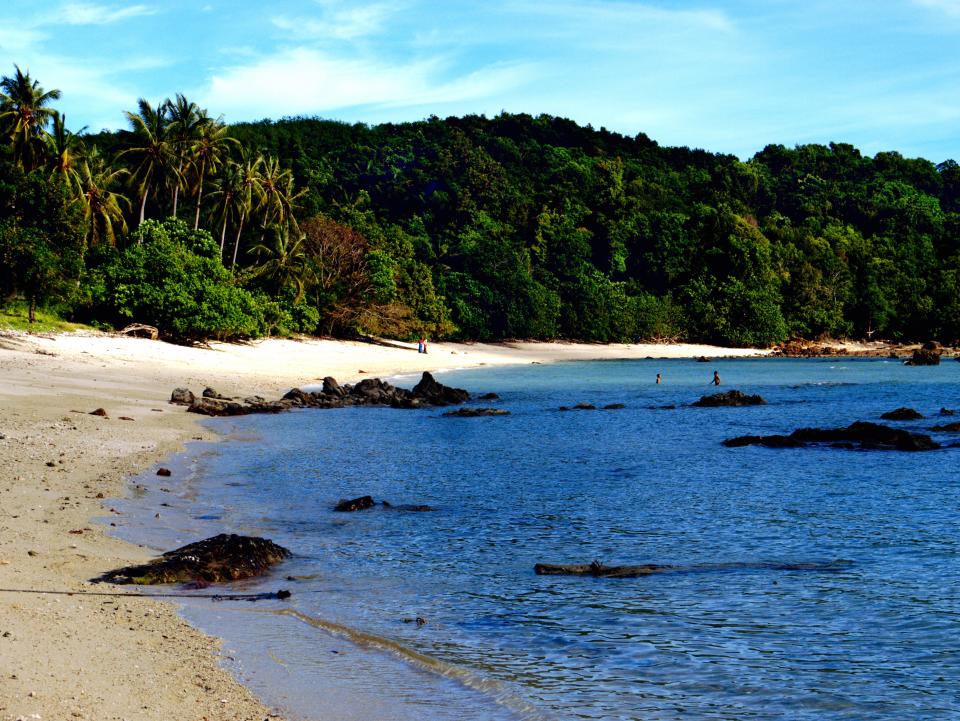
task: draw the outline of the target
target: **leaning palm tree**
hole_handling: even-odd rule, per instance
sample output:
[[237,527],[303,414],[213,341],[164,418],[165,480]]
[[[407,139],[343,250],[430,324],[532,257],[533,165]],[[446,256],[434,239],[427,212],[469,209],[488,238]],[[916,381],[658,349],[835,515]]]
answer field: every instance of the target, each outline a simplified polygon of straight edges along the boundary
[[194,230],[198,229],[205,177],[207,172],[215,173],[227,158],[230,146],[238,146],[239,142],[234,138],[228,135],[229,127],[222,123],[222,118],[202,124],[198,136],[192,146],[193,165],[197,168],[196,189],[196,205]]
[[59,177],[72,195],[77,196],[81,178],[80,167],[84,153],[84,146],[79,134],[71,132],[66,128],[64,115],[54,111],[51,133],[46,137],[48,164],[51,175]]
[[210,119],[205,110],[201,110],[195,103],[188,101],[183,94],[178,93],[173,101],[167,100],[165,105],[169,121],[169,128],[170,138],[173,145],[173,153],[176,159],[176,173],[173,177],[173,196],[172,217],[177,218],[179,192],[183,186],[183,176],[189,163],[191,149],[194,143],[198,140],[201,129]]
[[15,65],[15,74],[11,77],[4,76],[0,81],[0,128],[10,142],[14,161],[26,170],[32,170],[42,165],[44,146],[43,139],[46,127],[55,111],[47,106],[49,102],[61,98],[60,90],[44,91],[37,81],[31,79],[29,73],[23,73],[19,66]]
[[112,245],[116,245],[116,231],[118,227],[122,234],[127,231],[123,206],[130,207],[129,199],[112,189],[120,185],[123,177],[129,173],[126,169],[110,167],[94,147],[80,166],[79,172],[80,182],[80,200],[83,209],[86,243],[91,246],[103,241]]
[[120,158],[128,157],[133,159],[135,167],[131,176],[140,197],[139,224],[144,222],[147,199],[163,181],[164,178],[176,173],[176,162],[173,152],[173,145],[169,137],[168,126],[164,105],[154,108],[142,97],[138,102],[139,113],[124,111],[132,129],[126,132],[126,137],[131,146],[119,154]]

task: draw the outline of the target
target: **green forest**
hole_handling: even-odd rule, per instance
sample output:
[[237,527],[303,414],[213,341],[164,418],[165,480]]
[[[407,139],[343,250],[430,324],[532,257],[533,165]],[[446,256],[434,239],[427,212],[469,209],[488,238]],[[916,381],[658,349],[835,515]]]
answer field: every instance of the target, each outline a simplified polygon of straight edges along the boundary
[[55,105],[62,95],[16,67],[0,86],[0,307],[22,307],[32,320],[38,309],[107,330],[136,322],[156,326],[163,337],[182,342],[292,334],[481,340],[520,338],[594,341],[685,340],[762,347],[794,338],[838,337],[955,342],[960,336],[960,166],[883,152],[868,157],[849,144],[766,146],[749,160],[687,147],[662,147],[642,133],[630,137],[555,117],[505,113],[373,126],[297,117],[231,125],[181,95],[124,112],[128,128],[115,132],[71,131]]

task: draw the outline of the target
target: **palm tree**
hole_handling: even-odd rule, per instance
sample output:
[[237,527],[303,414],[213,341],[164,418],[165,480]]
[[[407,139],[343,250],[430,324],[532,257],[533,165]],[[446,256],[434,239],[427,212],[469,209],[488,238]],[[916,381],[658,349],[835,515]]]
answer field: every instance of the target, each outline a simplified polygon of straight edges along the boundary
[[77,196],[81,178],[80,167],[84,153],[84,146],[79,134],[67,130],[65,124],[65,116],[54,110],[52,126],[52,131],[46,138],[48,166],[52,175],[60,177],[66,187],[70,189],[71,193]]
[[233,145],[239,145],[238,141],[228,135],[229,127],[222,123],[222,117],[215,120],[207,121],[200,127],[198,136],[192,146],[193,164],[198,167],[196,208],[194,230],[198,229],[204,182],[206,172],[215,173],[227,157],[229,148]]
[[58,90],[44,91],[37,81],[31,79],[29,73],[23,73],[16,64],[14,77],[4,76],[0,82],[0,127],[10,140],[14,161],[27,171],[32,170],[41,165],[44,147],[43,138],[47,124],[55,112],[52,108],[46,107],[49,102],[60,98],[62,93]]
[[262,243],[251,248],[251,252],[257,257],[258,264],[253,275],[271,279],[277,289],[292,288],[295,293],[294,303],[299,302],[304,293],[306,284],[311,280],[307,260],[306,247],[303,234],[298,231],[293,233],[290,225],[273,228],[273,242],[269,245]]
[[173,198],[172,217],[177,218],[179,192],[182,186],[183,174],[189,161],[189,154],[192,146],[198,139],[202,126],[210,120],[205,111],[200,109],[195,103],[188,101],[183,94],[177,93],[174,101],[166,100],[166,110],[169,120],[169,131],[176,160],[177,172],[173,179]]
[[94,148],[80,166],[79,173],[80,183],[79,187],[86,231],[86,240],[89,245],[95,245],[103,240],[112,245],[116,245],[116,227],[124,234],[127,229],[122,206],[129,208],[129,200],[120,193],[114,192],[111,188],[119,185],[121,180],[130,171],[110,167]]
[[261,206],[261,245],[265,238],[267,228],[273,226],[281,227],[290,224],[295,234],[299,234],[293,212],[294,204],[306,191],[295,192],[292,172],[288,169],[281,168],[278,158],[271,156],[264,163],[261,184],[263,195],[263,202]]
[[147,200],[156,185],[160,185],[165,175],[177,173],[172,143],[169,136],[164,103],[154,108],[142,97],[138,101],[139,113],[127,111],[123,112],[132,128],[126,134],[131,146],[120,153],[118,157],[131,156],[136,164],[132,177],[141,196],[139,216],[139,223],[143,224]]
[[258,155],[253,158],[248,158],[239,164],[239,192],[233,199],[238,217],[234,249],[231,265],[232,270],[235,266],[238,253],[239,243],[244,223],[256,208],[263,204],[264,197],[260,167],[263,163],[263,158]]

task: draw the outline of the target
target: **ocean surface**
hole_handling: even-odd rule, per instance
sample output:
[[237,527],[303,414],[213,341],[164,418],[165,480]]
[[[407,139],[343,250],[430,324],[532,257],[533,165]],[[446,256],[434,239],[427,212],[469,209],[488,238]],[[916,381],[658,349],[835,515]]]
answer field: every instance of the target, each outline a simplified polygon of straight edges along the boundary
[[[267,536],[296,554],[271,576],[223,589],[246,592],[292,590],[289,601],[184,601],[183,614],[201,628],[224,639],[225,664],[262,697],[294,719],[403,721],[576,719],[713,720],[893,720],[960,719],[960,447],[920,453],[828,449],[725,448],[720,441],[736,435],[787,433],[798,427],[847,425],[905,405],[928,418],[894,425],[919,431],[954,419],[937,416],[942,407],[960,410],[960,362],[914,368],[886,359],[746,359],[698,363],[692,360],[609,361],[453,371],[436,375],[442,383],[501,395],[492,405],[512,411],[501,418],[444,418],[440,410],[340,409],[208,421],[225,442],[195,445],[168,463],[172,478],[142,474],[132,495],[118,503],[119,536],[165,550],[224,531]],[[676,564],[680,571],[630,579],[534,575],[534,563],[588,563],[596,559],[606,564]],[[716,368],[726,389],[763,394],[767,406],[708,409],[688,405],[716,389],[708,384]],[[436,511],[412,513],[380,508],[347,515],[331,511],[336,501],[366,495],[396,504],[430,504]],[[621,410],[558,411],[579,402],[626,405]],[[777,564],[828,564],[816,570],[781,570]],[[939,434],[940,442],[960,443],[960,434]],[[400,376],[395,383],[410,388],[418,378]]]

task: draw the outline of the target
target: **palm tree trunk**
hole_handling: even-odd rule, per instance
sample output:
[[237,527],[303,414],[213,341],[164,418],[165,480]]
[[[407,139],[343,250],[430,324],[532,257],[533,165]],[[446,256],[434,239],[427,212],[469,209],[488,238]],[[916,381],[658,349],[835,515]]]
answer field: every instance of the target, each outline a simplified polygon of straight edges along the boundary
[[238,253],[239,244],[240,238],[244,217],[242,214],[238,226],[237,233],[235,241],[235,245],[233,255],[231,266],[231,273],[235,266]]
[[[173,199],[173,203],[172,216],[175,220],[177,216],[178,201],[179,189],[179,181],[175,185]],[[178,166],[178,176],[180,172],[180,168]]]
[[201,203],[203,192],[203,185],[205,170],[205,158],[201,165],[201,170],[199,180],[195,219],[194,230],[198,230]]
[[[149,182],[145,187],[141,204],[140,211],[139,220],[139,224],[142,225],[145,219],[145,207],[149,190]],[[142,238],[138,240],[138,243],[142,243]]]
[[224,217],[222,226],[220,250],[221,250],[221,259],[222,261],[225,245],[225,238],[227,223],[227,214],[228,213],[224,212]]

